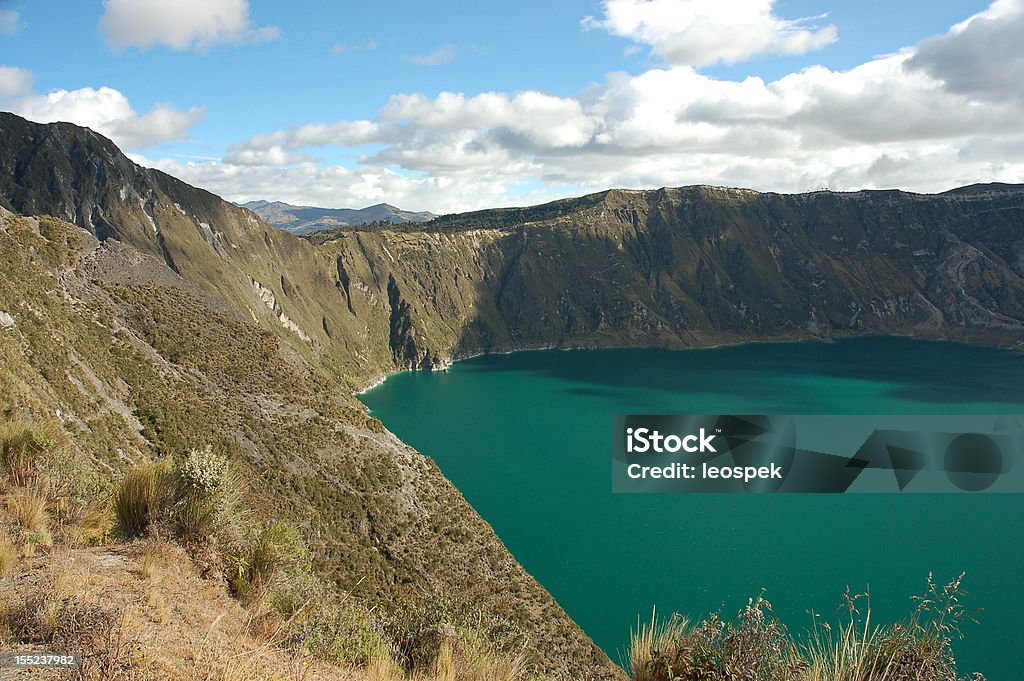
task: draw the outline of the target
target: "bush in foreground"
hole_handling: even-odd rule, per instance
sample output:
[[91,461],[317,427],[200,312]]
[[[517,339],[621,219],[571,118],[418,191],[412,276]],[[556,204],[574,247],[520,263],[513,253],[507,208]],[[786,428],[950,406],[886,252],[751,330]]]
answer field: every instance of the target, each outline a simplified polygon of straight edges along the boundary
[[[844,594],[845,621],[834,627],[818,620],[805,640],[793,639],[775,618],[768,603],[762,596],[752,600],[733,620],[725,621],[714,614],[697,626],[677,616],[660,621],[654,613],[649,623],[642,623],[632,632],[628,663],[633,681],[869,681],[960,681],[953,649],[953,638],[962,638],[961,625],[973,619],[973,613],[961,604],[963,575],[940,587],[928,576],[926,593],[915,598],[916,609],[905,622],[880,627],[871,622],[870,603],[862,617],[857,605],[868,596]],[[971,679],[981,681],[984,677],[976,673]]]

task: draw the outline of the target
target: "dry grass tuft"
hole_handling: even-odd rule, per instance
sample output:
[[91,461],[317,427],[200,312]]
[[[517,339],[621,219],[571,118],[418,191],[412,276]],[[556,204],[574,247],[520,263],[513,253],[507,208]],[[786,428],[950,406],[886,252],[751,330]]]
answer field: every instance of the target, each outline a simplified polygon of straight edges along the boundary
[[5,538],[0,540],[0,578],[3,578],[12,572],[18,561],[18,552],[12,542]]
[[405,675],[401,667],[389,656],[385,655],[381,655],[371,660],[366,669],[366,676],[368,681],[405,681]]
[[70,542],[76,546],[93,546],[106,544],[111,541],[116,519],[109,499],[103,499],[87,505],[72,527],[68,528]]
[[45,535],[49,533],[50,519],[47,509],[48,498],[45,490],[38,486],[31,487],[15,487],[8,492],[6,504],[8,512],[22,527],[29,531]]
[[17,487],[24,487],[33,484],[40,469],[40,461],[58,445],[59,437],[53,429],[36,425],[20,420],[12,420],[0,424],[0,467],[6,475],[8,483]]
[[[929,574],[926,594],[914,598],[918,605],[908,621],[881,628],[872,623],[868,594],[844,594],[845,622],[835,628],[817,620],[806,642],[793,641],[775,620],[766,601],[756,598],[734,619],[726,622],[713,615],[694,628],[681,619],[659,622],[656,616],[632,633],[629,661],[633,681],[831,681],[959,681],[951,640],[962,637],[960,626],[974,617],[961,603],[963,575],[943,586],[936,585]],[[857,606],[861,598],[869,602],[863,618]],[[971,681],[985,681],[977,673]]]
[[636,630],[630,632],[630,644],[628,662],[634,681],[658,681],[666,671],[667,665],[684,653],[689,647],[690,622],[685,618],[674,616],[666,620],[659,620],[654,609],[649,623],[638,621]]
[[160,544],[154,542],[146,545],[139,559],[139,574],[151,584],[155,584],[159,582],[161,576],[164,550]]
[[172,502],[173,494],[170,466],[165,462],[156,462],[141,465],[128,472],[119,486],[114,505],[115,514],[120,528],[125,537],[134,537],[142,535],[157,518],[164,508]]

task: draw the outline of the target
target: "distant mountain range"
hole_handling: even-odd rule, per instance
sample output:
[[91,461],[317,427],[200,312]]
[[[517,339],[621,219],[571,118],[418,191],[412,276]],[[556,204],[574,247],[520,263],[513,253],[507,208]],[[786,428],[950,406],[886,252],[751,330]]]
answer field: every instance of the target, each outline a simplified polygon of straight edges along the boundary
[[293,205],[278,201],[257,200],[248,202],[240,205],[253,211],[274,227],[298,235],[324,230],[328,230],[377,222],[400,223],[428,221],[436,217],[433,213],[406,211],[389,204],[383,203],[360,209],[339,208],[335,209]]

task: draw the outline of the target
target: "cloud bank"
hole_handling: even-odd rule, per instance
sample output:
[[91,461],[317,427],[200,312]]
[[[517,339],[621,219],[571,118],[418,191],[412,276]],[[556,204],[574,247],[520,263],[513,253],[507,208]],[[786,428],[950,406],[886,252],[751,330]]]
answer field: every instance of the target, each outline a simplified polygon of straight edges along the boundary
[[[756,0],[728,4],[688,0],[607,0],[603,16],[584,23],[646,45],[665,63],[637,74],[609,73],[601,83],[569,98],[535,91],[393,95],[371,119],[309,124],[264,134],[232,145],[221,163],[187,164],[165,161],[162,167],[232,197],[265,197],[324,205],[359,205],[380,200],[441,212],[509,204],[610,187],[652,187],[707,183],[780,191],[898,187],[921,191],[937,191],[980,180],[1024,180],[1024,40],[1024,0],[1001,0],[941,35],[843,71],[813,65],[770,82],[754,76],[739,81],[717,79],[700,72],[697,65],[748,59],[761,54],[806,52],[835,39],[835,28],[804,19],[788,21],[775,15],[772,2]],[[335,168],[315,160],[338,149],[357,153],[358,163],[354,168]],[[749,29],[749,40],[728,39]]]

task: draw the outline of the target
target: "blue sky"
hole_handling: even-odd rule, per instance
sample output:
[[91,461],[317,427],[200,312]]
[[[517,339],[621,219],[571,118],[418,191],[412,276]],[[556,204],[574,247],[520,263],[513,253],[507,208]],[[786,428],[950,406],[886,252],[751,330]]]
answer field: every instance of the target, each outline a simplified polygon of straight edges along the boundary
[[[243,0],[123,0],[0,2],[0,106],[39,121],[71,120],[108,134],[135,158],[234,199],[264,198],[336,206],[388,201],[407,208],[445,211],[541,200],[615,185],[641,187],[707,182],[782,191],[888,186],[932,192],[965,181],[1021,181],[1024,132],[1011,119],[1022,103],[1013,79],[1021,65],[1022,0],[987,2],[811,2],[792,0],[629,0],[496,3],[411,1],[367,3]],[[979,73],[987,89],[965,85],[964,64],[984,57],[1005,67],[1007,74]],[[304,129],[313,123],[334,127],[327,130]]]

